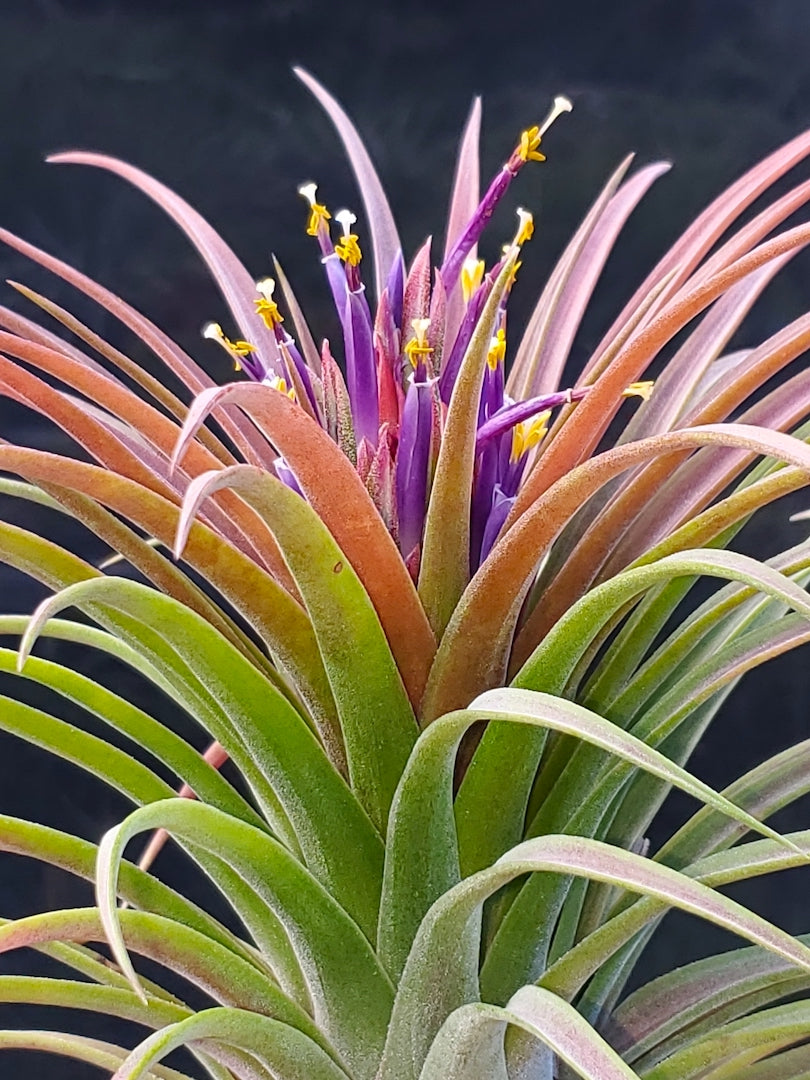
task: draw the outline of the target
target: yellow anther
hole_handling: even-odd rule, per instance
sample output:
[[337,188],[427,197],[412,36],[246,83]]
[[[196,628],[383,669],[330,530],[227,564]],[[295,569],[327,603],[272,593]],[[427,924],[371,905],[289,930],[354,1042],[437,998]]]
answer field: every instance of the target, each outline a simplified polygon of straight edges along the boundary
[[411,323],[415,335],[405,346],[403,351],[410,361],[412,366],[416,368],[420,357],[426,357],[433,353],[433,348],[428,345],[426,335],[430,323],[430,319],[414,319]]
[[256,282],[256,289],[260,293],[260,297],[254,301],[256,312],[262,319],[266,326],[271,330],[277,325],[281,324],[284,320],[279,311],[276,303],[273,299],[273,294],[276,282],[271,278],[266,278]]
[[654,381],[650,380],[630,384],[623,392],[624,397],[640,396],[645,401],[649,400],[654,388]]
[[215,341],[228,352],[235,365],[236,370],[241,370],[240,358],[244,358],[255,351],[255,346],[244,340],[231,341],[224,333],[220,325],[215,322],[209,322],[203,329],[203,337]]
[[360,262],[362,258],[362,253],[358,243],[358,236],[354,234],[343,235],[340,243],[335,245],[335,251],[342,261],[346,262],[350,265],[357,266]]
[[534,221],[532,213],[522,208],[518,208],[517,213],[519,220],[518,227],[513,242],[513,246],[521,246],[532,237],[534,230]]
[[472,258],[467,258],[463,264],[461,274],[461,280],[462,292],[465,303],[469,303],[472,297],[482,282],[485,268],[485,261]]
[[554,122],[561,114],[571,111],[572,107],[570,100],[563,96],[556,96],[547,116],[541,125],[536,125],[522,132],[515,152],[524,163],[531,160],[538,161],[545,161],[545,155],[541,153],[539,149],[542,138]]
[[487,356],[487,364],[492,371],[496,370],[499,364],[503,363],[505,357],[506,345],[506,337],[504,328],[499,328],[491,340],[489,350]]
[[356,216],[351,211],[343,209],[335,214],[335,220],[341,224],[341,242],[335,246],[335,251],[342,260],[353,266],[357,266],[363,257],[359,246],[357,234],[351,232],[351,227],[357,221]]
[[290,385],[289,388],[285,379],[280,376],[275,376],[266,382],[272,388],[287,396],[290,400],[295,401],[297,400],[294,386]]
[[322,222],[329,220],[331,216],[325,205],[316,202],[317,185],[311,182],[299,186],[298,193],[308,201],[310,212],[306,231],[308,235],[317,236]]
[[521,132],[519,144],[518,143],[517,152],[521,160],[525,162],[532,160],[541,162],[546,160],[545,155],[538,150],[542,138],[539,126],[534,126]]
[[518,423],[512,430],[512,443],[510,459],[513,464],[518,462],[527,452],[542,441],[548,431],[548,421],[551,415],[551,410],[546,410],[527,420]]

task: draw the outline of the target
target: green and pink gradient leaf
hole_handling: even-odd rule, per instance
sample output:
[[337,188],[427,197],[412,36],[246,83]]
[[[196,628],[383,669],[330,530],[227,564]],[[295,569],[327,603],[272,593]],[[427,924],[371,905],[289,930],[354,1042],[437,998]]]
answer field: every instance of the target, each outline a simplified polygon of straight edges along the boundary
[[200,394],[192,405],[174,454],[174,462],[181,460],[188,442],[212,410],[228,402],[240,405],[284,457],[315,512],[329,530],[363,584],[377,612],[414,709],[420,702],[435,649],[435,640],[409,574],[392,539],[357,472],[324,430],[283,394],[265,385],[232,384]]
[[[95,579],[67,588],[39,606],[19,647],[23,662],[44,623],[65,606],[86,608],[97,621],[117,629],[123,619],[125,637],[180,689],[191,711],[230,755],[250,783],[274,831],[303,853],[308,866],[331,890],[370,936],[374,933],[382,871],[382,844],[372,825],[341,776],[336,771],[300,715],[281,694],[210,625],[182,605],[138,583],[117,579]],[[353,836],[351,847],[346,848],[346,836]],[[262,711],[257,715],[256,702],[262,702]],[[282,820],[274,810],[281,808]]]
[[798,967],[810,972],[810,950],[789,935],[729,899],[671,869],[660,866],[641,857],[583,837],[549,836],[526,841],[503,856],[495,866],[467,878],[437,900],[422,922],[397,991],[386,1046],[377,1080],[417,1080],[431,1043],[442,1024],[454,1009],[478,999],[478,962],[481,906],[490,896],[522,874],[540,872],[582,876],[626,888],[703,917],[796,963]]
[[106,934],[117,962],[138,993],[142,993],[123,940],[115,902],[118,868],[126,843],[141,832],[163,827],[175,837],[198,844],[231,865],[284,924],[298,958],[312,997],[316,1022],[352,1074],[363,1080],[373,1079],[387,1028],[393,996],[392,986],[360,930],[333,898],[287,851],[264,833],[200,803],[175,798],[138,809],[101,839],[97,868],[97,896]]
[[637,1080],[637,1076],[618,1055],[568,1003],[538,987],[528,986],[518,991],[503,1008],[482,1003],[463,1005],[448,1017],[434,1040],[418,1080],[505,1080],[507,1075],[503,1067],[504,1029],[509,1025],[549,1048],[585,1080]]
[[180,557],[189,527],[204,500],[222,488],[234,489],[260,514],[273,533],[283,553],[310,616],[338,710],[352,788],[377,828],[384,833],[393,794],[418,734],[415,718],[376,612],[357,574],[317,514],[298,493],[274,478],[250,466],[238,466],[201,475],[188,486],[178,527],[175,552]]
[[273,1076],[283,1076],[285,1080],[349,1080],[348,1074],[314,1041],[299,1030],[275,1019],[238,1009],[221,1007],[205,1010],[155,1033],[132,1052],[114,1074],[112,1080],[139,1080],[163,1058],[179,1047],[198,1041],[207,1046],[211,1041],[222,1042],[246,1052]]

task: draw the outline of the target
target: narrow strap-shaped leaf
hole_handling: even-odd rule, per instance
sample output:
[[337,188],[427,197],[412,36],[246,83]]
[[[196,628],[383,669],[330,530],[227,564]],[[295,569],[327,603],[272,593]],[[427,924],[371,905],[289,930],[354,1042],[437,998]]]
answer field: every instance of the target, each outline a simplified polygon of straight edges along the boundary
[[[20,656],[24,661],[42,625],[65,605],[87,608],[99,622],[113,624],[122,615],[136,623],[133,644],[170,677],[187,689],[213,736],[227,749],[245,775],[261,775],[286,815],[310,869],[328,886],[370,936],[375,932],[382,867],[382,846],[373,826],[339,774],[330,763],[309,728],[285,698],[205,621],[178,603],[138,583],[117,579],[95,579],[67,588],[39,606],[21,643]],[[346,847],[346,836],[352,836],[352,846]],[[257,714],[256,702],[262,702],[262,712]]]
[[[223,541],[198,521],[191,529],[185,552],[186,561],[206,575],[211,584],[222,592],[258,631],[283,669],[293,673],[297,687],[316,716],[320,716],[327,732],[335,717],[334,705],[309,619],[299,604],[267,574],[252,561]],[[135,483],[99,467],[40,451],[0,445],[0,465],[35,482],[54,484],[88,495],[112,510],[123,514],[171,549],[180,510],[172,503]],[[39,578],[39,559],[44,557],[44,546],[34,538],[30,542],[41,549],[36,559],[29,553],[25,542],[15,545],[21,567]],[[58,588],[77,579],[75,574],[69,579],[52,578],[52,587]],[[55,545],[49,547],[55,558]]]
[[340,718],[352,787],[377,828],[384,832],[391,800],[418,733],[415,718],[375,610],[356,573],[316,513],[300,495],[273,477],[250,466],[238,466],[201,475],[189,485],[179,525],[175,551],[179,558],[191,522],[205,498],[225,487],[238,491],[264,518],[278,542],[310,614]]
[[732,1080],[810,1080],[810,1045],[805,1045],[794,1049],[775,1054],[771,1057],[754,1065],[748,1064],[741,1070],[732,1074]]
[[500,1073],[493,1070],[503,1052],[504,1027],[511,1024],[518,1031],[548,1047],[585,1080],[637,1080],[637,1076],[608,1045],[567,1002],[535,986],[527,986],[518,991],[503,1008],[481,1003],[462,1006],[449,1016],[435,1038],[418,1080],[499,1080],[506,1075],[502,1065]]
[[274,1019],[237,1009],[223,1007],[206,1010],[157,1032],[138,1046],[117,1069],[112,1080],[141,1080],[157,1062],[177,1048],[198,1040],[223,1042],[236,1047],[256,1058],[274,1076],[283,1076],[285,1080],[348,1080],[347,1074],[308,1036],[293,1027]]
[[[299,1029],[317,1042],[321,1039],[317,1027],[303,1009],[280,991],[271,979],[218,943],[175,920],[150,912],[122,910],[119,914],[123,936],[129,950],[152,960],[195,984],[219,1004],[248,1009],[267,1015]],[[50,942],[105,942],[105,933],[98,910],[93,907],[44,913],[7,923],[0,928],[0,953]]]
[[386,1032],[392,999],[392,987],[362,933],[331,896],[304,869],[288,852],[265,834],[206,805],[173,798],[137,810],[104,836],[99,848],[97,879],[98,901],[107,937],[119,965],[140,994],[139,984],[123,941],[115,900],[117,872],[125,845],[138,833],[160,827],[181,838],[197,843],[224,859],[245,879],[285,925],[309,986],[317,1022],[352,1074],[364,1080],[373,1078]]
[[[810,1027],[810,1001],[802,1001],[772,1008],[729,1024],[712,1034],[668,1058],[645,1073],[647,1080],[696,1080],[700,1076],[709,1080],[725,1080],[748,1066],[778,1051],[805,1041]],[[706,1071],[706,1062],[712,1063],[710,1071]]]
[[498,309],[513,272],[518,253],[515,248],[506,260],[494,284],[474,331],[454,385],[442,436],[442,440],[427,509],[419,577],[419,595],[434,633],[440,639],[469,580],[470,570],[470,519],[469,510],[473,483],[477,418],[486,362]]
[[[190,1011],[182,1006],[152,998],[142,1003],[131,990],[97,986],[77,981],[38,977],[0,975],[0,1002],[19,1003],[84,1010],[131,1021],[149,1028],[160,1028],[188,1017]],[[205,1053],[194,1051],[212,1080],[231,1080],[231,1075],[224,1066],[241,1065],[246,1060],[235,1052],[227,1052],[210,1046]],[[238,1073],[240,1080],[262,1080],[254,1075]],[[224,1064],[219,1064],[211,1058],[218,1059]]]
[[734,446],[769,455],[810,471],[810,449],[798,440],[784,434],[740,424],[710,425],[669,433],[613,448],[571,471],[540,497],[499,542],[465,591],[442,640],[433,665],[422,711],[428,719],[470,701],[475,694],[504,681],[508,650],[523,598],[538,564],[555,537],[584,501],[604,484],[627,469],[667,452],[705,445]]
[[[263,970],[256,953],[209,914],[152,876],[125,862],[121,864],[118,884],[120,898],[133,906],[147,910],[158,910],[161,914],[196,930]],[[88,881],[93,881],[97,851],[96,845],[58,830],[0,814],[0,850],[34,858]]]
[[[128,1051],[117,1045],[65,1032],[22,1029],[18,1030],[8,1029],[0,1031],[0,1049],[21,1049],[43,1052],[83,1062],[109,1072],[115,1070],[127,1057]],[[146,1080],[192,1080],[188,1075],[163,1066],[155,1066],[147,1075]]]
[[[613,1045],[632,1063],[679,1032],[686,1032],[702,1019],[711,1022],[719,1009],[737,999],[743,1002],[760,989],[771,988],[775,998],[786,996],[786,990],[801,989],[802,976],[797,976],[794,967],[757,948],[749,947],[711,956],[666,973],[636,990],[612,1013],[606,1024]],[[810,943],[810,934],[798,938],[806,944]]]
[[[452,779],[456,752],[462,736],[477,721],[501,722],[519,729],[530,727],[567,733],[667,781],[732,818],[790,848],[789,842],[657,752],[603,718],[574,703],[546,694],[512,688],[487,692],[474,701],[469,709],[443,716],[421,735],[398,789],[392,811],[386,847],[386,861],[378,936],[378,952],[388,971],[396,977],[402,970],[418,927],[430,904],[459,881],[459,849],[456,838],[457,826],[466,875],[487,866],[518,840],[523,830],[523,811],[501,818],[498,791],[504,776],[488,786],[489,827],[484,829],[481,813],[466,815],[479,807],[461,801],[453,818]],[[532,950],[526,949],[527,978],[532,977]],[[496,823],[492,822],[493,803],[498,811]]]
[[173,457],[180,461],[188,441],[211,410],[227,402],[240,405],[284,457],[311,506],[322,520],[360,578],[378,614],[414,709],[421,700],[436,641],[400,553],[354,467],[321,427],[284,394],[264,385],[233,384],[201,394],[192,405]]
[[677,872],[591,839],[565,836],[547,836],[523,842],[502,857],[494,867],[467,878],[437,900],[421,924],[397,991],[384,1053],[377,1080],[416,1080],[436,1033],[453,1010],[478,999],[478,960],[481,906],[487,898],[521,874],[536,872],[572,874],[610,883],[645,894],[692,913],[700,915],[796,963],[798,967],[810,971],[810,949],[736,903]]
[[256,314],[253,303],[256,293],[254,280],[222,238],[197,211],[167,187],[139,169],[115,158],[95,153],[72,151],[52,155],[46,160],[58,164],[82,164],[104,169],[124,179],[143,192],[171,217],[197,249],[218,285],[237,324],[250,342],[255,344],[259,354],[268,367],[275,370],[279,364],[279,352],[274,336]]
[[381,183],[367,151],[355,127],[340,105],[312,75],[301,67],[294,67],[294,72],[316,98],[332,121],[342,142],[359,187],[366,214],[367,223],[371,233],[374,258],[375,292],[377,299],[381,298],[391,268],[398,254],[402,250],[393,216]]
[[[213,385],[212,380],[195,361],[153,323],[119,297],[69,265],[26,242],[4,229],[0,229],[0,241],[52,272],[98,303],[137,336],[170,370],[178,375],[193,393]],[[268,458],[267,445],[245,419],[237,414],[231,416],[226,412],[221,419],[222,425],[249,461],[260,463]]]
[[772,259],[810,243],[810,226],[798,226],[764,243],[728,267],[674,300],[642,330],[631,338],[596,381],[556,435],[521,488],[505,527],[509,529],[538,497],[589,455],[597,445],[619,407],[624,389],[642,375],[653,356],[691,320],[740,280]]
[[[479,147],[481,120],[481,97],[474,97],[459,147],[448,214],[443,260],[447,259],[456,241],[474,214],[480,198],[480,154]],[[452,345],[463,320],[465,304],[459,281],[454,287],[447,298],[445,341]],[[477,250],[475,244],[467,257],[475,258]]]

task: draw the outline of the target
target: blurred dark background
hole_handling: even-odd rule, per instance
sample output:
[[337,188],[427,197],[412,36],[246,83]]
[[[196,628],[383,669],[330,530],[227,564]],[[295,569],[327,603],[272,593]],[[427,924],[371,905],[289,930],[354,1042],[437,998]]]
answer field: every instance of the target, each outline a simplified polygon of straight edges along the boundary
[[[525,313],[555,258],[607,175],[629,149],[641,164],[663,158],[675,163],[631,221],[610,263],[574,353],[579,363],[657,257],[703,206],[741,171],[810,124],[810,6],[803,0],[569,0],[565,3],[471,0],[460,6],[407,0],[395,4],[310,0],[154,1],[0,0],[0,224],[72,263],[133,303],[185,346],[219,379],[229,372],[217,349],[199,340],[202,323],[226,314],[193,249],[158,209],[119,180],[94,170],[46,166],[45,154],[67,148],[91,148],[124,157],[169,184],[204,213],[258,277],[270,271],[270,251],[278,254],[318,326],[327,320],[325,292],[296,189],[301,180],[317,179],[330,206],[359,204],[338,141],[318,106],[290,72],[302,63],[337,95],[365,137],[388,191],[409,255],[428,233],[441,230],[458,135],[474,93],[484,96],[483,176],[497,169],[522,128],[541,119],[553,94],[568,93],[576,107],[548,139],[549,163],[525,171],[502,219],[504,238],[512,233],[512,207],[520,202],[536,211],[538,230],[525,258],[515,306]],[[805,653],[773,662],[733,695],[692,764],[699,776],[718,786],[808,733],[808,665]],[[95,839],[127,810],[123,800],[19,741],[0,735],[0,812],[27,816]],[[7,917],[92,901],[86,887],[22,857],[0,856],[0,915]],[[808,256],[796,258],[764,295],[734,345],[753,345],[809,307]],[[11,251],[0,249],[0,274],[46,291],[140,361],[143,351],[110,320]],[[737,895],[796,933],[810,930],[807,878],[791,875],[738,890]],[[733,941],[686,919],[669,918],[645,962],[647,974]],[[801,539],[801,526],[788,524],[787,515],[810,501],[800,497],[778,506],[740,539],[742,548],[765,556]],[[0,1053],[0,1079],[76,1080],[98,1074],[77,1064]],[[29,445],[64,448],[64,437],[10,402],[0,400],[0,437]],[[4,611],[29,612],[42,592],[22,577],[0,568]],[[3,515],[26,525],[54,523],[28,506],[3,500]],[[60,1021],[2,1006],[0,1026]],[[689,808],[677,801],[668,807],[660,829],[663,837]],[[806,803],[778,824],[798,829],[809,822]],[[78,530],[71,538],[90,559],[104,554]],[[0,957],[0,972],[22,971],[22,957]],[[182,883],[183,866],[165,860],[167,878]],[[4,286],[2,303],[24,310],[22,300]],[[93,1017],[77,1021],[88,1035],[101,1029]],[[134,679],[121,671],[117,688],[126,693]],[[76,659],[89,674],[99,660]]]

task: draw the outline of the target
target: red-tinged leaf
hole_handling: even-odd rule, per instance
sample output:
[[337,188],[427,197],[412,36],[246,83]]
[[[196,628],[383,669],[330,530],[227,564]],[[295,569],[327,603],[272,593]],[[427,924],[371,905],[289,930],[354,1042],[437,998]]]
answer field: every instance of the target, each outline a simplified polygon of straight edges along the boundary
[[446,337],[447,296],[440,270],[436,270],[433,290],[431,295],[429,316],[430,324],[428,331],[428,340],[433,350],[431,357],[434,372],[438,373],[441,369],[444,346]]
[[[170,415],[182,422],[187,412],[187,407],[159,381],[65,310],[47,298],[24,286],[10,281],[11,286],[43,310],[135,382],[153,400],[161,404]],[[110,372],[88,356],[32,322],[4,308],[0,308],[0,325],[20,336],[71,357],[105,378],[120,382]],[[211,431],[202,428],[198,439],[225,465],[236,463],[231,453]]]
[[[475,96],[465,127],[459,148],[448,215],[443,261],[447,259],[455,243],[474,214],[480,198],[480,172],[479,149],[481,118],[481,98]],[[447,298],[446,337],[450,344],[454,341],[462,322],[465,307],[461,285],[459,280]],[[477,258],[477,245],[474,245],[469,254],[469,258]]]
[[[0,228],[0,241],[47,269],[95,301],[129,329],[182,380],[193,394],[214,384],[208,375],[175,343],[148,319],[120,298],[72,267],[17,237],[6,230]],[[231,415],[226,412],[220,419],[221,424],[248,461],[260,464],[267,459],[267,447],[245,419],[237,414]]]
[[638,306],[663,277],[673,274],[666,291],[666,296],[672,295],[688,278],[703,257],[746,208],[769,187],[810,153],[810,132],[805,132],[778,149],[755,166],[724,191],[705,209],[659,262],[635,293],[607,332],[594,354],[594,361],[607,349]]
[[[167,465],[157,473],[168,481],[168,463],[179,433],[177,425],[117,381],[110,378],[100,380],[94,370],[71,358],[34,343],[0,332],[0,349],[47,372],[86,396],[111,414],[112,428],[101,422],[106,429],[115,431],[133,455],[152,468],[155,463],[145,459],[118,430],[118,420],[129,426],[148,444],[156,449]],[[274,541],[257,517],[245,509],[240,500],[227,496],[212,517],[212,523],[237,546],[248,546],[260,563],[267,568],[288,588],[290,582],[289,575]],[[63,401],[62,415],[72,417],[72,434],[83,426],[81,420],[76,423],[76,411],[88,415],[80,403],[72,402],[43,383],[33,383],[23,375],[15,384],[27,398],[41,403],[41,410],[52,419],[58,419],[49,407]],[[192,475],[222,466],[219,460],[196,441],[191,444],[184,460],[185,470]],[[4,380],[8,380],[8,370],[0,359],[0,372]],[[162,495],[177,489],[174,483],[158,490]],[[103,438],[101,443],[109,453],[109,448]],[[133,477],[143,483],[143,477]],[[91,409],[90,418],[96,416]]]
[[469,508],[472,494],[478,409],[486,362],[498,310],[514,268],[518,253],[514,249],[496,279],[472,336],[454,385],[446,419],[427,511],[419,574],[419,595],[434,633],[440,639],[469,580],[470,536]]
[[189,487],[178,526],[174,552],[179,558],[188,529],[201,504],[210,494],[226,486],[234,489],[259,512],[275,534],[309,612],[339,714],[352,786],[376,827],[384,834],[390,803],[418,734],[415,718],[376,613],[357,575],[346,564],[345,555],[307,501],[270,475],[247,465],[198,476]]
[[552,393],[558,391],[570,349],[593,291],[621,230],[632,212],[655,181],[669,169],[668,163],[653,164],[641,170],[616,189],[631,160],[627,158],[611,178],[563,255],[541,297],[521,345],[516,362],[520,361],[521,386],[518,394],[522,398]]
[[556,481],[589,456],[598,443],[620,405],[624,389],[640,377],[654,356],[693,318],[740,280],[769,261],[810,242],[810,226],[806,225],[790,230],[767,242],[682,297],[674,300],[648,325],[629,341],[591,387],[586,397],[581,401],[538,461],[519,493],[505,526],[509,529],[531,503]]
[[342,372],[332,356],[328,341],[324,338],[321,361],[323,376],[324,404],[324,417],[326,430],[333,441],[354,465],[357,459],[357,447],[349,395]]
[[320,517],[362,581],[379,618],[414,708],[418,707],[435,650],[435,640],[413,584],[394,543],[353,466],[322,429],[285,395],[262,385],[234,384],[201,394],[193,404],[174,455],[179,460],[198,426],[213,409],[224,403],[239,403],[284,457],[313,508]]
[[810,447],[785,434],[740,424],[716,425],[671,432],[609,450],[572,470],[530,506],[510,531],[499,541],[464,593],[442,640],[431,672],[422,712],[427,720],[458,707],[465,707],[476,694],[504,682],[512,637],[521,606],[540,561],[557,534],[585,501],[616,475],[659,456],[701,446],[733,447],[780,459],[810,472]]
[[719,356],[762,292],[776,274],[795,253],[790,252],[755,271],[729,290],[707,313],[657,377],[653,394],[635,412],[622,433],[621,442],[633,441],[671,428],[710,367]]
[[354,126],[340,105],[313,76],[301,67],[294,67],[294,72],[316,98],[327,113],[341,138],[360,190],[371,235],[374,256],[375,294],[377,298],[381,296],[391,268],[401,248],[395,222],[381,183],[366,149]]
[[425,319],[429,317],[430,299],[430,284],[431,272],[430,257],[432,238],[428,237],[415,256],[407,276],[404,291],[402,315],[402,347],[414,337],[413,324],[414,319]]
[[[192,566],[203,573],[212,586],[231,602],[263,639],[282,670],[289,672],[318,723],[327,728],[337,722],[331,693],[309,619],[299,604],[265,572],[201,523],[194,523],[183,558]],[[18,474],[35,483],[57,485],[86,495],[136,524],[168,548],[172,548],[179,518],[179,508],[164,498],[132,481],[99,467],[40,451],[0,445],[0,469]]]
[[131,183],[151,199],[173,219],[194,245],[208,267],[230,309],[236,323],[246,338],[256,346],[256,354],[265,366],[281,374],[281,362],[275,337],[255,312],[254,301],[257,295],[254,280],[226,243],[201,215],[170,189],[141,170],[120,160],[101,154],[79,151],[71,151],[48,156],[48,162],[59,164],[82,164],[104,169]]
[[[613,496],[609,504],[584,533],[560,570],[544,590],[542,603],[536,606],[526,624],[526,641],[540,641],[544,635],[598,577],[609,556],[624,538],[632,543],[634,522],[644,510],[649,521],[657,515],[653,502],[659,502],[666,482],[675,472],[687,451],[680,459],[674,456],[653,460],[627,483],[623,491]],[[810,315],[805,315],[780,331],[751,354],[742,369],[735,369],[720,379],[701,403],[682,419],[683,426],[697,426],[721,422],[747,397],[784,366],[803,354],[810,346]],[[659,533],[681,524],[687,515],[701,509],[714,490],[724,487],[730,478],[724,470],[720,480],[707,470],[704,462],[703,485],[712,480],[710,488],[698,502],[693,486],[686,487],[689,499],[688,508],[666,491],[666,509],[657,508]],[[625,544],[624,565],[614,558],[611,564],[615,573],[640,552],[637,545]],[[809,401],[804,411],[810,411]]]

